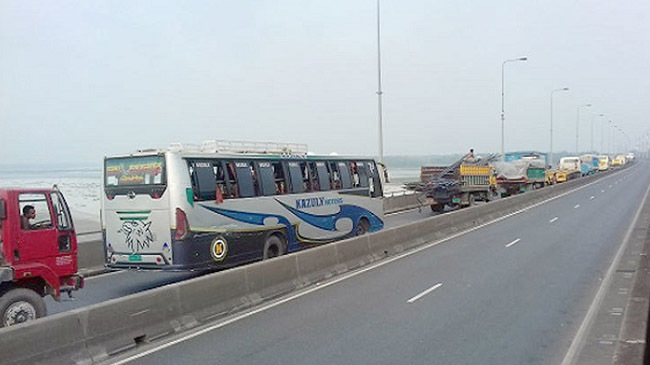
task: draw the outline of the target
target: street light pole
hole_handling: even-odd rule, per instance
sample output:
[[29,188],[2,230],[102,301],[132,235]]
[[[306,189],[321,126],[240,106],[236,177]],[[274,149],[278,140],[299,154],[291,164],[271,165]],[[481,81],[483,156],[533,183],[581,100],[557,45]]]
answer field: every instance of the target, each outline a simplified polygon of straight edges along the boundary
[[579,152],[579,130],[580,112],[580,108],[583,107],[590,107],[593,105],[589,104],[582,104],[584,105],[580,105],[577,107],[577,111],[576,130],[576,148],[575,150],[577,155]]
[[501,97],[502,101],[501,116],[501,160],[505,162],[504,132],[504,121],[505,117],[504,108],[504,72],[505,64],[511,62],[523,61],[527,61],[527,57],[522,57],[518,58],[505,60],[502,64],[502,84]]
[[608,155],[611,155],[611,130],[612,122],[610,119],[608,122],[608,146],[607,151]]
[[380,36],[380,0],[377,0],[377,52],[378,74],[378,89],[377,93],[378,97],[378,127],[379,149],[379,162],[384,163],[383,138],[382,97],[383,91],[382,91],[381,68]]
[[551,91],[550,102],[550,146],[549,155],[550,159],[549,161],[552,167],[553,165],[553,97],[554,93],[562,91],[567,91],[569,90],[568,86],[563,88],[555,89]]
[[594,151],[594,121],[596,116],[602,117],[605,114],[593,114],[591,122],[591,145],[590,152],[593,153]]

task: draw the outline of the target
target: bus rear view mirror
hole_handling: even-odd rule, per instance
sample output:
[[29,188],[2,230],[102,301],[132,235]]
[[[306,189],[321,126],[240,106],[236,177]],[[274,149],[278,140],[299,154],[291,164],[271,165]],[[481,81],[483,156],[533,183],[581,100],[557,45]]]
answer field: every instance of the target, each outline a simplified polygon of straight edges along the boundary
[[6,206],[5,201],[4,199],[0,199],[0,220],[2,220],[6,219]]

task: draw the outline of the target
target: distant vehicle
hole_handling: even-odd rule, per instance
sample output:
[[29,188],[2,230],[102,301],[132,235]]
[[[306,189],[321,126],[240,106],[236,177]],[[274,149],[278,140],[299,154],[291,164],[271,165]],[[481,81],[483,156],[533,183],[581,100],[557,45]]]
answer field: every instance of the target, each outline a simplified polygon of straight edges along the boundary
[[581,162],[579,157],[562,157],[559,162],[558,165],[558,169],[570,171],[571,170],[580,170],[580,166]]
[[608,170],[610,163],[610,161],[609,156],[605,155],[599,155],[598,158],[599,162],[598,163],[598,170],[600,171],[604,171]]
[[306,145],[271,144],[240,142],[210,141],[197,148],[176,144],[165,150],[146,150],[127,155],[105,158],[102,209],[102,225],[105,239],[106,265],[112,268],[179,270],[197,270],[228,267],[290,253],[336,240],[379,230],[384,227],[381,172],[374,160],[368,158],[308,155]]
[[557,182],[561,182],[573,179],[582,175],[581,162],[579,157],[572,157],[562,157],[558,163],[558,167]]
[[[76,234],[68,207],[62,193],[56,187],[52,189],[0,189],[0,327],[10,326],[33,320],[45,316],[47,312],[43,297],[49,295],[58,301],[62,292],[68,292],[82,288],[84,283],[83,278],[77,274],[77,245]],[[23,209],[29,210],[30,205],[36,212],[34,224],[21,216]]]
[[616,155],[614,159],[612,161],[612,166],[621,166],[626,164],[626,155],[622,154],[618,154],[620,155]]
[[581,169],[583,175],[589,175],[594,173],[599,170],[598,169],[599,164],[599,160],[597,156],[592,154],[588,154],[584,155],[581,155],[580,158],[581,164],[582,162]]

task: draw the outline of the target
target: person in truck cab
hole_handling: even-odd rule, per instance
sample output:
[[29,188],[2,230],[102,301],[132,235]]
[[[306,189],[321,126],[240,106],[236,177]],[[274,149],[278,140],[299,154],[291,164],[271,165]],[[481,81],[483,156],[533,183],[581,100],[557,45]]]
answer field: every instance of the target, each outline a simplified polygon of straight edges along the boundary
[[35,227],[34,226],[30,224],[29,220],[35,218],[36,216],[36,212],[34,207],[30,205],[27,205],[23,207],[23,214],[21,217],[21,228],[24,230],[28,230],[35,229]]

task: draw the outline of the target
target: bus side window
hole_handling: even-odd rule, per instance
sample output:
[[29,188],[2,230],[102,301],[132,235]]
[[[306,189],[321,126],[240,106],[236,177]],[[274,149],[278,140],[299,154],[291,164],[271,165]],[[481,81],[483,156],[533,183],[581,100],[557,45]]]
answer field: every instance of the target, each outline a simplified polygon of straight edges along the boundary
[[261,195],[267,196],[271,196],[276,194],[276,187],[274,173],[272,164],[269,162],[258,162],[258,166],[259,184],[261,188]]
[[283,164],[279,162],[271,164],[273,171],[274,180],[276,187],[276,194],[286,194],[288,191],[287,186],[288,188],[288,181],[285,177],[285,173],[284,171]]
[[331,185],[330,184],[330,175],[325,162],[316,162],[315,165],[316,165],[317,179],[321,191],[325,191],[330,190]]
[[358,170],[355,162],[349,162],[348,164],[350,173],[352,178],[352,186],[354,187],[358,187],[360,186],[359,179]]
[[328,162],[329,167],[331,176],[332,188],[334,190],[338,190],[342,188],[342,185],[339,170],[336,162]]
[[243,198],[256,196],[256,185],[255,172],[253,166],[251,162],[237,161],[239,162],[235,162],[235,167],[237,184],[239,188],[239,197]]
[[379,171],[376,166],[374,161],[368,161],[367,164],[368,169],[369,181],[371,192],[371,197],[378,197],[383,196],[383,192],[381,186],[381,180],[379,175]]
[[212,163],[209,161],[192,161],[193,173],[193,188],[195,199],[199,201],[214,200],[216,195],[216,178]]
[[302,180],[303,192],[309,192],[313,190],[313,187],[311,181],[310,170],[308,165],[306,162],[302,162],[301,164],[300,162],[300,168],[302,176]]
[[288,169],[290,177],[291,193],[300,193],[304,192],[303,187],[302,172],[300,166],[298,162],[288,162]]
[[216,187],[217,193],[216,199],[219,200],[224,198],[226,194],[227,189],[227,185],[225,172],[224,167],[222,161],[213,161],[213,170],[216,177]]
[[339,170],[341,178],[342,188],[344,189],[348,189],[352,188],[352,179],[348,165],[346,162],[339,162],[338,165]]
[[238,192],[238,188],[236,179],[235,168],[235,162],[226,162],[227,172],[227,178],[228,176],[227,185],[227,191],[224,195],[224,199],[232,198],[236,198],[239,196]]
[[309,165],[309,183],[312,189],[310,190],[315,191],[320,191],[320,184],[318,180],[316,162],[311,162],[307,165]]
[[357,173],[358,177],[359,185],[361,187],[369,187],[368,175],[363,162],[356,162]]

